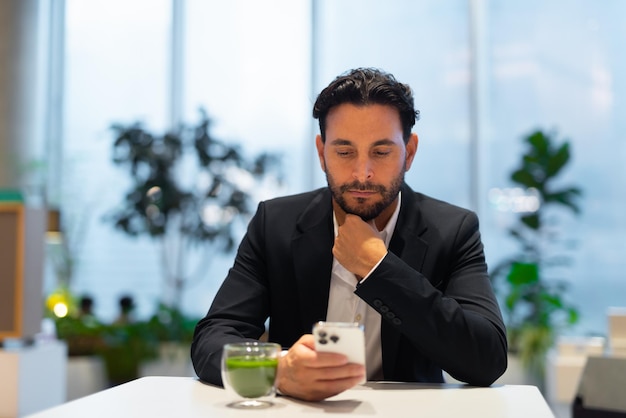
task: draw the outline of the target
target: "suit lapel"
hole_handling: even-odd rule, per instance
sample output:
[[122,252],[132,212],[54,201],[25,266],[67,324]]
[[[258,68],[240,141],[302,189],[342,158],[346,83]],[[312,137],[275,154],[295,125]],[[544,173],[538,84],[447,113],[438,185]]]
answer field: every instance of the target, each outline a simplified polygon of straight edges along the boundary
[[427,244],[421,237],[427,229],[422,221],[422,217],[419,205],[414,192],[405,184],[402,189],[402,201],[397,223],[388,249],[417,271],[421,271],[426,256],[427,248]]
[[[417,271],[421,271],[426,256],[428,245],[421,237],[426,229],[422,222],[420,209],[414,192],[405,184],[402,189],[402,201],[397,223],[388,249]],[[385,376],[392,376],[395,369],[401,334],[386,321],[382,321],[381,328],[381,337],[383,350],[383,362],[384,368],[383,372]]]
[[323,189],[320,193],[316,195],[309,206],[302,214],[297,223],[297,231],[292,241],[294,269],[297,283],[302,326],[310,332],[314,323],[326,318],[328,303],[333,255],[332,257],[333,233],[331,196],[328,189]]

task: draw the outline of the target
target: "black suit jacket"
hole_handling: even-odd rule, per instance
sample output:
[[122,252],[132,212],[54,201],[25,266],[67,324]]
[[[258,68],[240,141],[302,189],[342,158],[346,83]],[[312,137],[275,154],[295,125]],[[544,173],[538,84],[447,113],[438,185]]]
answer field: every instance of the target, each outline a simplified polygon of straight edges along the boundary
[[[506,336],[501,314],[489,281],[479,230],[478,219],[474,213],[412,191],[407,185],[403,185],[401,207],[387,257],[354,292],[382,315],[381,331],[384,380],[411,382],[442,382],[442,369],[457,379],[473,385],[491,385],[506,369]],[[303,335],[311,332],[314,322],[326,319],[332,266],[333,228],[331,195],[327,187],[312,192],[276,199],[261,203],[238,250],[234,263],[206,315],[197,325],[191,349],[192,360],[197,376],[210,383],[221,384],[220,369],[221,348],[225,343],[259,338],[265,330],[265,323],[269,317],[269,340],[288,348]]]

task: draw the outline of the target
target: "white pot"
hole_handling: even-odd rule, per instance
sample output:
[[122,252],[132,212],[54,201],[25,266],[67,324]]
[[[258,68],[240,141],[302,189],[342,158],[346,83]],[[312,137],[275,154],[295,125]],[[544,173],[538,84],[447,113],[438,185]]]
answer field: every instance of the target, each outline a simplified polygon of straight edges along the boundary
[[[494,384],[501,385],[532,385],[541,387],[537,379],[522,366],[520,358],[516,355],[508,353],[507,357],[508,365],[507,369],[501,377],[497,379]],[[444,379],[446,383],[463,383],[453,378],[444,371]]]
[[67,367],[67,400],[70,401],[102,390],[107,388],[107,384],[106,371],[102,359],[98,356],[72,356],[68,358]]
[[139,377],[150,376],[185,376],[194,377],[196,376],[191,363],[189,346],[186,344],[167,342],[161,344],[159,348],[159,355],[157,359],[145,362],[140,366]]

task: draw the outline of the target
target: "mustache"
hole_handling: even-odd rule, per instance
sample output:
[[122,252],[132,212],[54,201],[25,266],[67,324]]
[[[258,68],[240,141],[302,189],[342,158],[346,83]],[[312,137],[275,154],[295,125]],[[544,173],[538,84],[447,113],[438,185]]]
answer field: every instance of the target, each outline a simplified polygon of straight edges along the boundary
[[374,184],[369,182],[362,183],[357,181],[351,183],[340,185],[340,192],[346,192],[350,190],[366,191],[384,193],[387,189],[383,186],[378,184]]

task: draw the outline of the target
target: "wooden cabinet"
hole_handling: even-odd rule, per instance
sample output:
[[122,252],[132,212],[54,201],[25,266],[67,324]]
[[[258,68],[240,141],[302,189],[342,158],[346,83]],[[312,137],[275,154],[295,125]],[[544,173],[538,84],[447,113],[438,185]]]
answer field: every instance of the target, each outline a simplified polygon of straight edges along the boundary
[[42,208],[29,208],[19,203],[5,202],[0,202],[0,341],[9,338],[27,338],[32,337],[40,331],[43,309],[43,302],[42,282],[44,259],[46,224],[46,210]]

